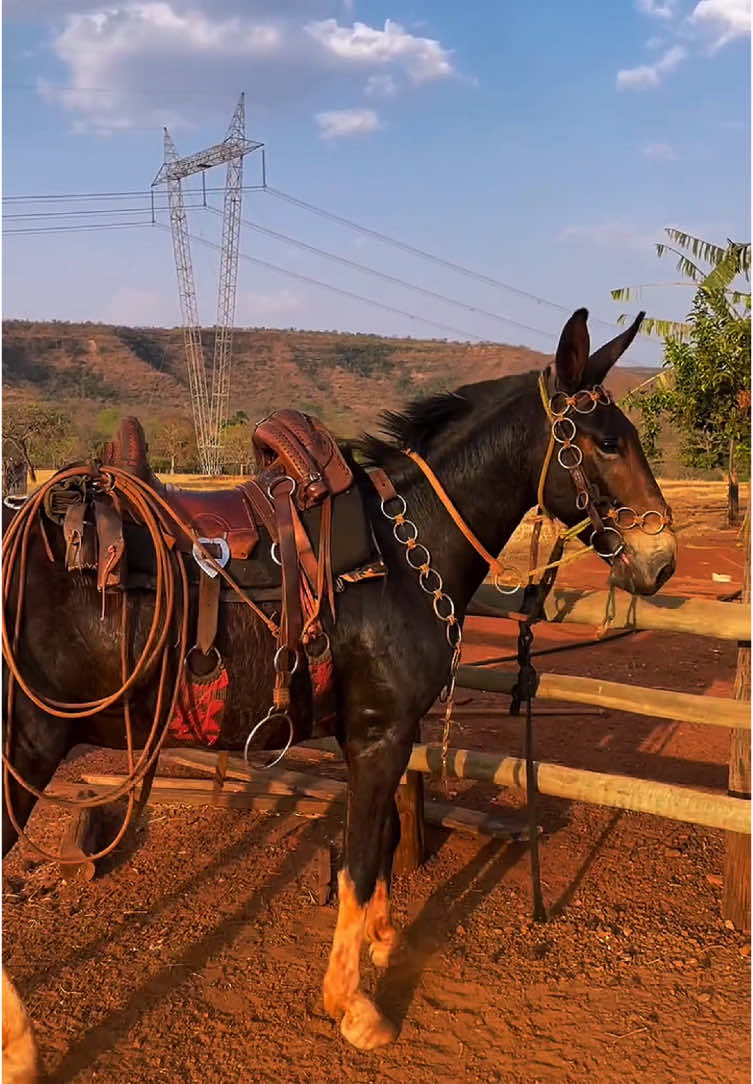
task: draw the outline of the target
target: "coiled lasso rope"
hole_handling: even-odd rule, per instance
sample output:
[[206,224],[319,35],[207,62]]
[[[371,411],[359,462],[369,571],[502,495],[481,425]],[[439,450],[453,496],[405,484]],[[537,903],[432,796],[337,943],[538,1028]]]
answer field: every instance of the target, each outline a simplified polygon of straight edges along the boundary
[[[248,597],[202,546],[194,529],[177,515],[165,499],[145,482],[121,468],[88,463],[67,467],[50,477],[17,511],[2,540],[2,595],[3,601],[2,652],[8,668],[5,741],[2,753],[4,795],[9,818],[18,835],[43,857],[64,864],[68,860],[41,847],[22,830],[13,808],[9,784],[11,776],[28,793],[55,804],[79,808],[102,806],[126,796],[128,804],[124,820],[113,841],[89,858],[96,861],[112,852],[126,833],[133,817],[136,789],[154,766],[164,743],[180,689],[182,663],[186,656],[188,641],[189,588],[184,562],[168,541],[177,528],[191,539],[202,556],[274,634],[277,626]],[[154,549],[156,570],[154,612],[144,646],[129,672],[128,657],[127,590],[122,591],[120,635],[121,643],[121,683],[119,688],[93,701],[63,702],[36,691],[19,665],[18,653],[22,633],[30,543],[37,525],[49,559],[54,561],[42,520],[45,496],[55,486],[74,477],[82,479],[95,490],[115,495],[135,520],[147,529]],[[125,781],[103,795],[72,799],[44,793],[27,781],[13,764],[14,709],[17,686],[33,704],[52,717],[69,721],[94,717],[122,701],[128,769]],[[156,703],[148,737],[137,761],[134,755],[130,702],[131,690],[158,668],[159,674]],[[179,660],[172,683],[168,682],[171,657]],[[169,634],[177,628],[177,641]],[[15,586],[15,607],[11,604]]]

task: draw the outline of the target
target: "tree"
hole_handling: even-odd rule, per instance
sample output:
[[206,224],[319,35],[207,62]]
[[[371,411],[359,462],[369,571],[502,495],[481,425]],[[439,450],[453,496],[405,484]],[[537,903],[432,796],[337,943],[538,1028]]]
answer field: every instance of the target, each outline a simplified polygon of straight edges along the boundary
[[33,481],[35,467],[47,466],[56,467],[75,457],[78,445],[70,417],[56,407],[41,403],[12,403],[3,410],[3,465],[21,461],[25,463]]
[[[657,255],[660,259],[669,253],[678,256],[676,269],[683,277],[683,281],[653,284],[660,288],[671,286],[696,289],[696,294],[702,294],[712,301],[719,312],[727,315],[730,320],[750,318],[751,293],[734,286],[735,280],[749,281],[751,261],[751,244],[728,240],[726,248],[673,228],[666,228],[665,232],[672,244],[661,242],[656,244]],[[643,333],[664,338],[687,340],[692,332],[691,322],[679,322],[657,317],[649,316],[644,319],[641,329]],[[612,299],[618,301],[630,301],[638,298],[651,286],[644,285],[621,287],[611,291]],[[620,314],[617,323],[624,323],[628,318],[627,314]]]
[[[708,469],[726,468],[728,480],[728,517],[730,526],[737,522],[739,514],[737,467],[740,454],[750,455],[750,294],[734,283],[749,279],[751,245],[730,241],[724,248],[673,229],[666,231],[675,245],[657,244],[659,258],[670,251],[679,256],[677,268],[696,291],[686,323],[650,318],[643,324],[647,331],[665,338],[663,370],[628,396],[627,405],[636,408],[642,418],[642,438],[649,456],[659,459],[657,443],[662,423],[669,421],[679,432],[681,457],[687,465]],[[630,287],[612,291],[614,299],[629,300],[637,290]],[[700,264],[710,264],[704,271]]]
[[164,465],[169,468],[169,474],[175,474],[177,465],[185,467],[196,462],[197,452],[193,427],[186,417],[175,415],[158,419],[149,426],[149,443],[150,455],[153,461],[152,465],[159,469]]
[[[239,410],[237,419],[227,424],[224,430],[224,438],[223,467],[231,473],[230,468],[237,466],[237,475],[246,474],[249,463],[253,461],[254,457],[252,442],[254,427],[243,412]],[[238,417],[243,414],[243,418]]]

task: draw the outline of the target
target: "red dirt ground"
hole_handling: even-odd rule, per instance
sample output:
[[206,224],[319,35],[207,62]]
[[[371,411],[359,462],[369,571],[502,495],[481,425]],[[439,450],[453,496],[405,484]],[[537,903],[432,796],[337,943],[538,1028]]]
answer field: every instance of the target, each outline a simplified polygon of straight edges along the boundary
[[[92,884],[65,883],[54,866],[15,846],[4,863],[4,961],[32,1013],[49,1082],[116,1084],[290,1082],[422,1082],[718,1081],[749,1082],[749,938],[725,927],[720,915],[723,834],[657,818],[547,799],[542,800],[544,892],[553,917],[545,926],[531,923],[528,856],[526,847],[429,830],[430,858],[417,873],[396,880],[393,901],[407,944],[400,960],[382,977],[364,963],[365,986],[402,1029],[396,1045],[368,1055],[349,1048],[323,1010],[320,987],[335,920],[335,904],[316,905],[316,857],[323,843],[339,848],[340,824],[212,809],[155,807],[123,854],[106,861]],[[546,760],[724,791],[729,736],[725,730],[570,707],[570,714],[541,716],[537,723],[537,755]],[[625,640],[541,658],[540,669],[720,695],[731,692],[736,645],[699,637],[639,633]],[[743,553],[715,507],[688,514],[677,575],[665,591],[716,597],[739,588]],[[522,752],[522,722],[497,713],[486,717],[460,712],[452,743],[513,754]],[[478,618],[467,623],[465,660],[508,653],[514,630],[506,623]],[[519,797],[476,784],[456,784],[465,806],[519,808]],[[119,769],[118,755],[92,750],[66,764],[59,775],[76,779],[82,769]],[[40,840],[55,846],[66,817],[51,809],[39,809],[29,827]],[[562,577],[570,584],[604,586],[604,566],[588,559]],[[536,647],[588,638],[591,632],[573,627],[538,627]],[[471,706],[506,708],[509,699],[474,692]],[[424,737],[436,740],[440,726],[434,718],[424,724]],[[713,582],[713,571],[731,575],[730,583]]]

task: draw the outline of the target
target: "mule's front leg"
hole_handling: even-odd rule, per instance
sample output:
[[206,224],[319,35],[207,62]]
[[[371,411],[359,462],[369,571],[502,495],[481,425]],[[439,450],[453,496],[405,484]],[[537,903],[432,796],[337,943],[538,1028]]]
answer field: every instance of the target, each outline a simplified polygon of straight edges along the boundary
[[373,894],[367,906],[365,929],[365,938],[369,946],[369,951],[373,964],[379,968],[386,968],[399,942],[399,934],[392,922],[390,910],[390,891],[393,856],[400,838],[400,821],[394,799],[389,806],[383,827],[379,869]]
[[397,1033],[396,1027],[383,1016],[371,999],[360,990],[360,954],[365,937],[377,942],[387,939],[387,878],[383,876],[383,847],[389,821],[393,826],[394,794],[409,755],[409,747],[382,741],[371,747],[348,755],[349,779],[344,868],[339,875],[339,912],[329,963],[324,982],[324,1001],[327,1012],[336,1019],[340,1019],[342,1035],[359,1049],[371,1049],[393,1041]]

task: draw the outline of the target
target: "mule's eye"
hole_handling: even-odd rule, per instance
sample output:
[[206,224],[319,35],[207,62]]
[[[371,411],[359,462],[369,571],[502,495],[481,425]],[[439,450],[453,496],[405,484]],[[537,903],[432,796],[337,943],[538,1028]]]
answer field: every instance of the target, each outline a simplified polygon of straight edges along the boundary
[[604,437],[599,442],[599,447],[601,451],[607,454],[617,454],[619,451],[619,441],[613,437]]

